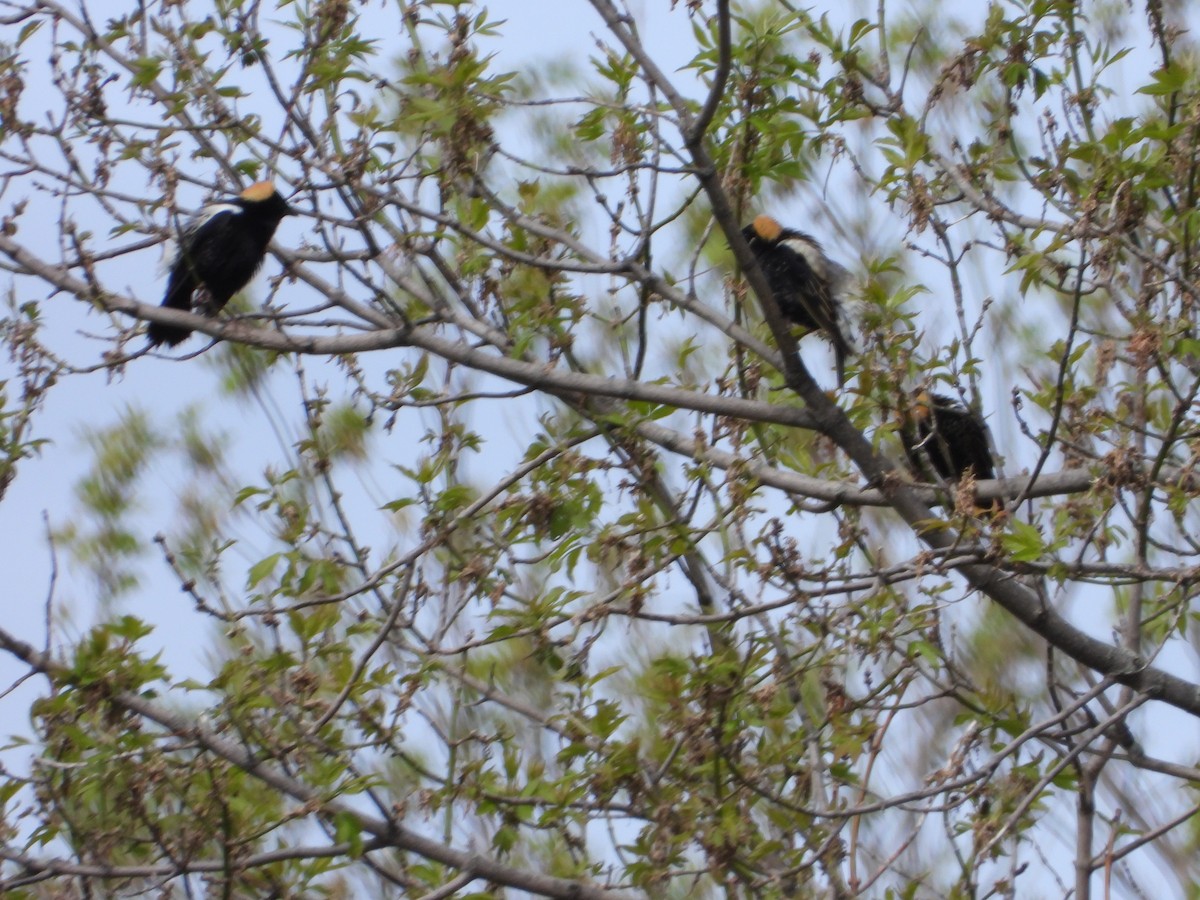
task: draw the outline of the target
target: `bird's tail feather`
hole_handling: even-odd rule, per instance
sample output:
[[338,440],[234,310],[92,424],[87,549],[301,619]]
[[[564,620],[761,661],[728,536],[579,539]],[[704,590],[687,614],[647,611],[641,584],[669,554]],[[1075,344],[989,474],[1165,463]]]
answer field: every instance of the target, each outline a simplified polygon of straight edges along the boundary
[[[187,270],[177,270],[170,276],[167,292],[161,307],[190,311],[192,304],[192,296],[196,287],[196,279]],[[169,346],[174,346],[185,340],[193,331],[189,328],[152,322],[148,326],[148,337],[152,346],[165,343]]]
[[847,358],[855,352],[840,330],[835,330],[830,335],[835,355],[835,362],[839,387],[844,387],[846,382],[845,366]]

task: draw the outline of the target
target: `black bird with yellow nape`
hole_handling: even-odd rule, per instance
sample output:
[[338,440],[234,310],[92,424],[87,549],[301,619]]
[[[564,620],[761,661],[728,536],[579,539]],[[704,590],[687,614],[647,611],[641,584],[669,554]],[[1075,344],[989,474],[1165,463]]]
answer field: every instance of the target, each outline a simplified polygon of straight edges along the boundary
[[770,216],[760,215],[743,229],[743,234],[765,276],[781,315],[787,320],[809,331],[818,330],[824,333],[833,346],[839,385],[845,383],[845,360],[853,351],[843,329],[843,310],[839,293],[847,275],[845,270],[826,256],[820,244],[809,234],[785,227]]
[[[266,250],[282,218],[296,213],[268,180],[250,186],[233,200],[208,206],[184,226],[170,260],[170,272],[166,294],[161,306],[191,311],[195,299],[197,308],[210,315],[224,307],[232,297],[244,288],[263,264]],[[151,346],[164,343],[171,346],[181,343],[192,333],[189,328],[152,322],[147,330]]]

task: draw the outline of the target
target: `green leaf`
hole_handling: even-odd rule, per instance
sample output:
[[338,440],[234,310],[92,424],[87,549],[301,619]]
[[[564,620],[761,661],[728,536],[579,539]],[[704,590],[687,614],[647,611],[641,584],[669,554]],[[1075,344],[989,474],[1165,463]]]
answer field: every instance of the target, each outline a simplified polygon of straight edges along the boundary
[[277,553],[268,556],[252,566],[248,575],[247,582],[247,588],[253,588],[265,578],[273,573],[279,561],[283,558],[283,554]]
[[1013,560],[1019,562],[1030,562],[1038,560],[1046,551],[1046,545],[1039,528],[1014,518],[1009,525],[1009,529],[1001,538],[1003,547]]
[[1170,65],[1152,72],[1153,83],[1137,89],[1136,93],[1145,94],[1155,96],[1172,94],[1181,91],[1187,85],[1188,77],[1186,70],[1177,65]]
[[135,87],[145,87],[155,82],[162,71],[163,59],[155,57],[144,57],[133,60],[132,64],[135,70],[130,83]]
[[355,858],[361,857],[363,845],[362,830],[361,823],[357,817],[349,812],[344,811],[334,814],[335,839],[341,843],[348,843],[350,847],[350,855]]

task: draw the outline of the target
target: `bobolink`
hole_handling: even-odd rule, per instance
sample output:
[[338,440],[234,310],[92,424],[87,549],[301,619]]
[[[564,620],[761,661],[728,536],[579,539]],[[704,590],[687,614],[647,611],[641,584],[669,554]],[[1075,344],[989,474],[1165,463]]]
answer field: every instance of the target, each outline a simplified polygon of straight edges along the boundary
[[[212,314],[224,307],[232,297],[244,288],[262,265],[267,248],[281,219],[295,212],[277,192],[272,182],[264,181],[250,186],[232,201],[208,206],[184,227],[170,262],[169,283],[161,306],[190,311],[196,291],[201,289],[205,295],[196,305],[207,314]],[[191,329],[151,322],[147,331],[152,346],[162,343],[175,346],[191,335]]]
[[839,385],[845,382],[845,358],[853,351],[841,328],[842,312],[839,293],[847,275],[846,271],[827,257],[817,241],[805,233],[784,227],[770,216],[760,215],[743,230],[743,235],[762,269],[783,317],[805,329],[823,331],[834,347]]
[[[919,477],[926,477],[930,467],[944,480],[957,481],[970,471],[976,480],[995,479],[995,468],[984,424],[976,413],[961,403],[944,395],[919,390],[914,395],[910,406],[901,424],[900,435],[908,460]],[[985,512],[998,513],[1004,509],[1002,499],[996,498],[980,509]]]

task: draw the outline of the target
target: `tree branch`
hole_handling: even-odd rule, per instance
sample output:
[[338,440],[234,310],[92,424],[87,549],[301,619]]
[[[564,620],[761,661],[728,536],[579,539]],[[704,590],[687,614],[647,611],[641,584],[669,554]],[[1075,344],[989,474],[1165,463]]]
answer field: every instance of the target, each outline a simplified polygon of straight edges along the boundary
[[[383,820],[368,816],[344,801],[327,797],[277,768],[259,759],[251,749],[222,737],[207,726],[138,695],[123,691],[109,690],[106,697],[114,705],[156,724],[172,734],[182,736],[278,791],[331,817],[347,817],[356,822],[362,831],[372,835],[380,846],[390,846],[503,885],[565,900],[623,900],[627,895],[577,881],[529,872],[506,865],[482,854],[459,851],[415,832],[393,819]],[[0,647],[55,682],[70,683],[70,672],[58,666],[47,655],[0,629]]]

